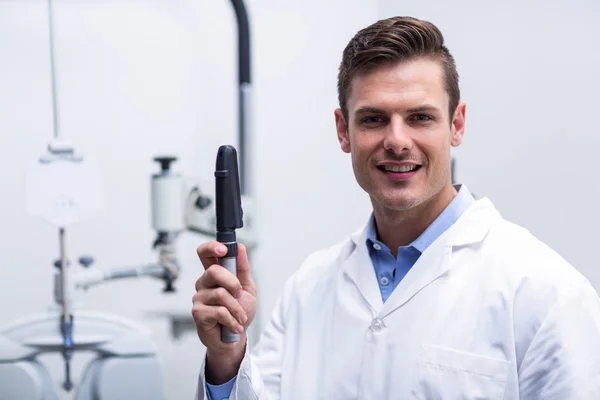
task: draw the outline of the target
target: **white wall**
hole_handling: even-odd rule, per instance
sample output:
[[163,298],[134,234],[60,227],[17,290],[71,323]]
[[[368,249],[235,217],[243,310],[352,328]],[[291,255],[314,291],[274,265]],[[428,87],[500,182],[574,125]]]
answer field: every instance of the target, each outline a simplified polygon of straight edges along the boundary
[[444,34],[450,50],[456,58],[461,81],[462,96],[467,105],[467,128],[463,143],[457,150],[457,177],[480,197],[487,196],[507,218],[526,227],[560,253],[587,277],[600,291],[600,272],[594,251],[598,237],[597,228],[600,223],[598,165],[598,149],[600,145],[600,125],[598,121],[600,82],[600,56],[597,40],[600,36],[600,2],[593,0],[526,0],[491,1],[461,0],[446,2],[431,0],[380,0],[380,18],[398,15],[408,15],[429,20],[438,26]]
[[[590,0],[533,2],[421,1],[314,0],[298,1],[253,0],[248,2],[253,31],[254,151],[260,246],[254,256],[253,269],[259,285],[259,305],[263,324],[284,282],[309,252],[340,239],[364,221],[370,209],[367,198],[354,182],[349,158],[337,148],[333,119],[336,102],[335,79],[342,48],[356,31],[379,18],[399,14],[428,18],[440,26],[458,62],[464,100],[468,103],[466,140],[458,151],[458,177],[480,196],[489,196],[507,217],[526,226],[565,256],[600,288],[600,275],[591,256],[600,215],[595,210],[598,189],[595,151],[599,143],[597,116],[600,58],[594,38],[599,37],[599,4]],[[106,267],[152,262],[149,177],[157,168],[151,160],[156,154],[173,153],[180,158],[175,167],[186,174],[211,178],[217,146],[235,140],[235,38],[233,13],[227,1],[56,1],[56,41],[62,134],[75,141],[84,153],[100,162],[106,190],[105,212],[67,231],[68,251],[72,259],[86,253],[96,257],[98,265]],[[0,324],[43,310],[51,303],[52,262],[58,254],[56,229],[27,215],[23,202],[24,176],[27,165],[43,152],[52,134],[46,8],[43,0],[0,1],[0,167],[2,178],[0,249],[2,264]],[[184,270],[175,295],[162,295],[160,282],[149,280],[117,282],[93,289],[83,298],[86,307],[138,320],[150,327],[161,351],[167,399],[191,398],[203,349],[193,332],[174,342],[164,320],[148,317],[147,312],[164,309],[190,310],[194,281],[203,271],[195,256],[195,247],[205,239],[188,233],[178,243]],[[48,359],[58,387],[63,378],[61,359]],[[79,371],[87,357],[76,357],[75,365]]]
[[[181,172],[211,180],[216,150],[223,143],[236,143],[236,80],[234,15],[228,1],[157,0],[91,1],[55,1],[55,31],[62,135],[76,143],[80,151],[100,164],[106,191],[104,212],[67,230],[67,251],[73,260],[86,253],[96,257],[98,267],[128,266],[156,260],[150,247],[155,235],[150,226],[149,176],[159,168],[151,160],[156,154],[175,154],[180,158],[175,167]],[[375,20],[378,4],[366,0],[292,1],[253,0],[248,2],[252,26],[254,100],[254,151],[260,242],[252,267],[258,281],[261,316],[267,317],[283,283],[309,252],[338,240],[363,223],[370,209],[367,198],[354,182],[349,158],[338,149],[332,112],[336,105],[335,79],[342,49],[355,31]],[[0,1],[0,135],[2,187],[0,243],[2,262],[0,325],[29,314],[43,312],[52,302],[52,263],[58,253],[56,229],[26,214],[23,200],[25,168],[43,152],[52,135],[52,126],[46,2],[42,0]],[[198,368],[204,351],[193,331],[176,342],[170,336],[167,321],[148,317],[147,312],[169,309],[191,310],[192,286],[202,270],[194,250],[205,238],[186,233],[178,243],[184,270],[175,295],[162,295],[162,283],[148,279],[117,282],[94,288],[83,299],[87,308],[131,318],[150,327],[160,349],[167,399],[185,399],[193,396]],[[57,357],[47,359],[58,387],[63,378],[62,361]],[[75,376],[89,358],[75,355]]]

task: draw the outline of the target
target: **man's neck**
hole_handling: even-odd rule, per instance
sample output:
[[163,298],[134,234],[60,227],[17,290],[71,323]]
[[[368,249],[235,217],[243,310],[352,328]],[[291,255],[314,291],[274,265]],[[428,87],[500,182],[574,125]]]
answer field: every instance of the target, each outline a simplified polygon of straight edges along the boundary
[[450,203],[457,193],[456,189],[450,185],[434,196],[434,197],[412,209],[404,211],[393,210],[374,203],[373,208],[376,223],[376,227],[379,239],[391,250],[392,254],[396,257],[398,248],[409,244],[416,240]]

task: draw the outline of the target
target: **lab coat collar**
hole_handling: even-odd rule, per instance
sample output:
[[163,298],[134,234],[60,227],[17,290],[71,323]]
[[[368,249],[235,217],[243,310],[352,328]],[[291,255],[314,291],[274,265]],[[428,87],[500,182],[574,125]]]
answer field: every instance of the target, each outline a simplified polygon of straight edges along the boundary
[[[453,225],[462,214],[475,200],[475,199],[465,184],[454,184],[457,194],[445,208],[442,212],[425,230],[420,236],[411,243],[402,247],[406,248],[411,247],[415,248],[420,254],[435,241],[435,239]],[[381,244],[382,248],[388,249],[386,245],[377,239],[376,224],[374,213],[372,211],[367,227],[367,244],[371,245],[375,243]],[[399,247],[398,252],[401,252]]]
[[355,232],[351,237],[354,247],[344,265],[344,271],[354,283],[363,297],[371,308],[374,314],[383,317],[404,304],[425,287],[447,271],[450,267],[452,248],[467,246],[481,242],[492,226],[501,218],[499,213],[488,198],[484,198],[475,201],[452,226],[436,239],[423,253],[419,259],[389,297],[385,304],[382,301],[376,275],[370,259],[366,243],[368,224],[364,224],[362,228]]
[[442,234],[439,240],[448,246],[457,247],[470,245],[478,243],[482,241],[493,225],[501,220],[501,215],[488,198],[482,198],[474,202],[457,221],[456,223],[447,230],[446,235]]
[[[436,239],[434,243],[444,240],[448,245],[455,246],[463,246],[481,241],[493,223],[500,218],[500,214],[488,198],[483,198],[474,201],[452,226]],[[351,236],[355,249],[365,246],[369,226],[366,222],[361,228],[354,232]]]

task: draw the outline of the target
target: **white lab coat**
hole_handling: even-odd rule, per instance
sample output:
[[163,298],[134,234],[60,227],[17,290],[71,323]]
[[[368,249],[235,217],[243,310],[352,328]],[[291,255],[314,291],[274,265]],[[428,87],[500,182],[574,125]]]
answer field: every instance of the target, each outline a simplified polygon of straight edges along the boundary
[[[244,358],[230,399],[271,399],[294,400],[325,399],[413,399],[442,400],[467,399],[525,399],[600,400],[600,298],[588,281],[556,253],[525,230],[503,219],[488,199],[476,200],[457,222],[438,238],[423,254],[387,300],[383,303],[365,242],[366,226],[341,243],[312,255],[288,281],[257,346]],[[203,362],[199,379],[197,399],[206,399]]]

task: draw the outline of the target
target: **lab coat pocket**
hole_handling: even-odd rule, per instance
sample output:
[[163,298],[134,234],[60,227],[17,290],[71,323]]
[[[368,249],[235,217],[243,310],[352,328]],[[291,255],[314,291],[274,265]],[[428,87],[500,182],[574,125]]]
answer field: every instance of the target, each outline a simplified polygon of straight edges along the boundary
[[423,344],[417,363],[417,380],[412,395],[413,399],[442,400],[501,400],[504,394],[510,362],[505,360],[497,359],[447,348],[427,344]]

